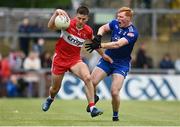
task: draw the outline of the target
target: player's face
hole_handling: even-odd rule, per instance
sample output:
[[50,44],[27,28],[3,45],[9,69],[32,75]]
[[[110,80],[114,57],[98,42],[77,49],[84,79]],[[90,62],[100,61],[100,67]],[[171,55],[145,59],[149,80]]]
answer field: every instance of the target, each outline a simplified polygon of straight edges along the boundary
[[77,25],[76,23],[77,27],[82,27],[88,20],[88,16],[86,15],[78,14],[76,15]]
[[127,27],[129,25],[130,21],[130,17],[126,16],[125,13],[126,12],[121,12],[117,13],[117,18],[119,22],[121,27]]

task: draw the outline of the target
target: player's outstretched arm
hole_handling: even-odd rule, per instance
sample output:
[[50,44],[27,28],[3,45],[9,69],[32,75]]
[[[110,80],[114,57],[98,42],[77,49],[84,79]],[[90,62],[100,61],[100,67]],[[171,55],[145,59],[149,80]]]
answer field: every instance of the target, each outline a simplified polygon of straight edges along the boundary
[[88,52],[91,53],[93,50],[101,48],[101,42],[102,34],[103,36],[106,32],[110,31],[109,23],[106,24],[101,26],[98,30],[97,36],[96,34],[92,40],[91,39],[92,43],[88,44],[85,44],[85,47]]
[[100,35],[95,35],[91,41],[92,43],[85,44],[85,46],[86,50],[90,53],[95,49],[99,49],[101,44],[101,40],[102,36]]
[[101,43],[101,48],[108,49],[114,49],[119,48],[123,46],[128,44],[129,43],[127,39],[126,38],[122,38],[117,41],[113,42]]
[[98,30],[97,35],[101,35],[102,36],[106,33],[110,31],[109,23],[102,25]]
[[48,23],[48,28],[51,29],[55,29],[55,25],[54,22],[57,15],[57,13],[53,13],[53,14],[50,19]]

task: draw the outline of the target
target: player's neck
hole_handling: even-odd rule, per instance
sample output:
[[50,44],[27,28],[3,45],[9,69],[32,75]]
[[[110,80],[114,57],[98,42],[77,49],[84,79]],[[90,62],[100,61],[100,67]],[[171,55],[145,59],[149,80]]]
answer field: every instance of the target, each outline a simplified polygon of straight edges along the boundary
[[126,27],[130,27],[128,26],[132,25],[132,22],[129,22]]
[[77,24],[76,27],[79,31],[80,30],[83,29],[83,25],[81,25]]

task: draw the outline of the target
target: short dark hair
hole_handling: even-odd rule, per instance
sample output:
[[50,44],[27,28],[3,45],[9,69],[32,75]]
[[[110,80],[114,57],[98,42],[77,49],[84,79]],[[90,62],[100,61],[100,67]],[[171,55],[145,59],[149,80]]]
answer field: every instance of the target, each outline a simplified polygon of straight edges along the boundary
[[89,9],[85,6],[80,6],[77,10],[77,14],[88,15],[89,15]]

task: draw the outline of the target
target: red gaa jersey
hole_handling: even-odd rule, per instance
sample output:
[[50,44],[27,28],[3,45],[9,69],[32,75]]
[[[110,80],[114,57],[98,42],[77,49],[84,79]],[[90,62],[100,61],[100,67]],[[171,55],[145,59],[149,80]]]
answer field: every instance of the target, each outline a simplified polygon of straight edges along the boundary
[[[70,27],[65,30],[61,30],[61,34],[60,37],[57,42],[55,48],[55,53],[53,59],[53,63],[52,70],[54,72],[53,70],[54,68],[53,66],[58,66],[58,68],[66,67],[67,68],[66,71],[68,69],[79,61],[81,60],[80,57],[80,51],[82,46],[83,48],[83,42],[84,44],[85,40],[91,40],[93,36],[93,30],[87,25],[83,25],[85,26],[81,29],[77,29],[76,26],[76,19],[72,19],[70,23]],[[60,74],[59,72],[57,73],[54,74]],[[60,72],[62,73],[66,70],[63,71]]]
[[63,58],[67,59],[80,58],[80,50],[83,45],[84,41],[88,39],[92,39],[93,34],[92,29],[87,25],[83,25],[85,26],[81,29],[77,29],[76,26],[76,19],[72,19],[70,23],[70,27],[66,30],[64,31],[60,31],[62,32],[60,37],[56,45],[55,52]]

